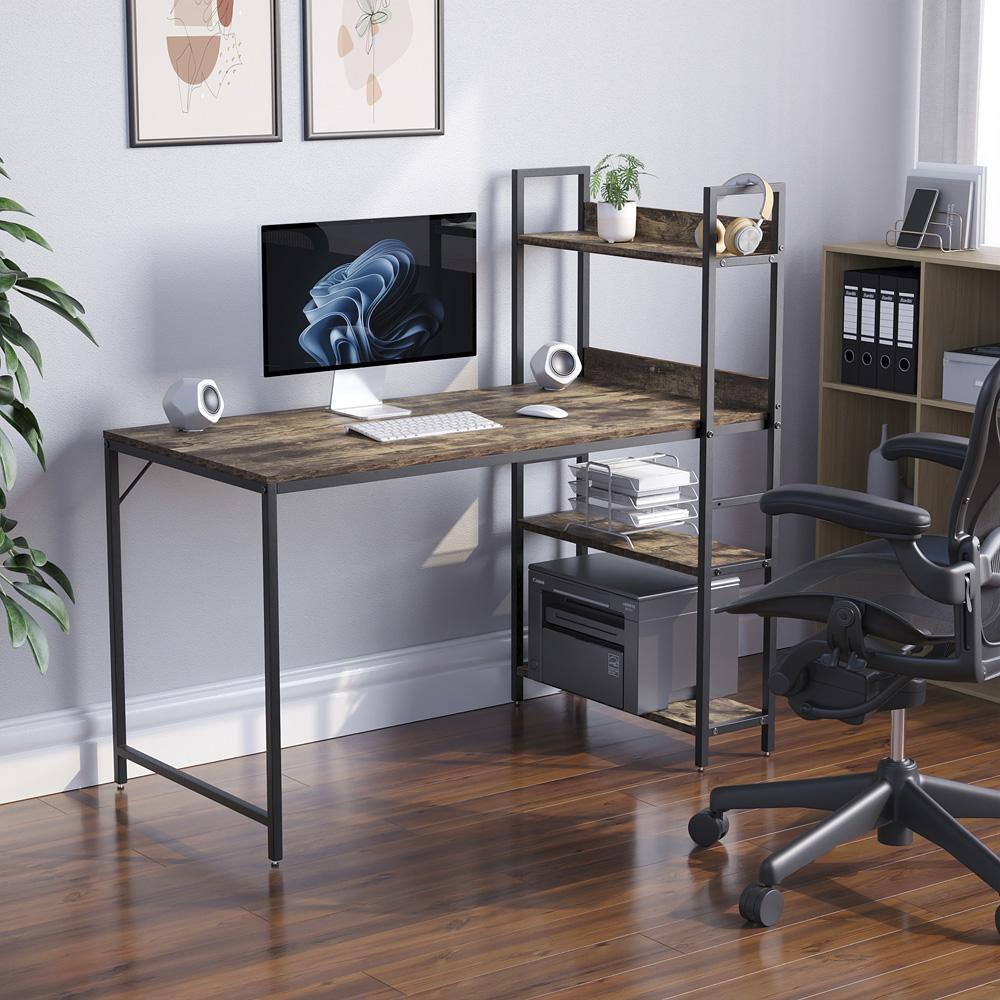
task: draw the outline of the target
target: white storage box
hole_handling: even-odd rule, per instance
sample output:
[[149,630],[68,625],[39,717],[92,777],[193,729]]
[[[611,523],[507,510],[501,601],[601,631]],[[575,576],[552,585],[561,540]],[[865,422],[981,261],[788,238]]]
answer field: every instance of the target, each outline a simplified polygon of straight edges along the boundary
[[1000,358],[1000,343],[945,352],[943,358],[943,380],[942,399],[975,405],[981,388],[990,371]]

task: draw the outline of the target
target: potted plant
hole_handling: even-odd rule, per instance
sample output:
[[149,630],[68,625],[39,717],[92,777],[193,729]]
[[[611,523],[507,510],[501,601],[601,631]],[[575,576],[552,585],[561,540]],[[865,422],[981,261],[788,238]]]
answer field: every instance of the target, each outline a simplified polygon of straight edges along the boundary
[[[0,250],[0,561],[0,596],[10,644],[16,648],[27,644],[40,671],[46,671],[49,656],[46,636],[31,611],[41,610],[53,618],[64,633],[69,627],[66,606],[56,588],[73,601],[72,585],[61,569],[22,535],[13,535],[18,522],[9,515],[8,498],[16,476],[16,458],[11,438],[11,429],[23,439],[44,469],[43,436],[35,415],[27,405],[30,397],[29,360],[41,376],[42,358],[38,345],[12,313],[11,294],[16,292],[57,314],[94,342],[93,336],[82,318],[83,306],[51,279],[31,276],[6,256],[6,250]],[[0,233],[23,244],[30,243],[51,250],[43,236],[21,222],[0,217]],[[30,214],[14,200],[0,196],[0,216]],[[0,178],[8,176],[0,159]]]
[[639,178],[647,174],[644,163],[631,153],[605,154],[594,169],[591,176],[590,190],[592,198],[597,199],[597,230],[600,237],[610,243],[632,241],[636,231],[636,203],[641,194]]

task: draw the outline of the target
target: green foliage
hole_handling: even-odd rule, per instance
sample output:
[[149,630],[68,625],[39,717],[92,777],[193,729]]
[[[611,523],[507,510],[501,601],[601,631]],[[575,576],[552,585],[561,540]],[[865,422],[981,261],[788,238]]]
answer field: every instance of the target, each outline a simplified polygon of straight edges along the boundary
[[[39,549],[32,547],[24,536],[12,536],[18,522],[8,514],[8,496],[17,476],[17,462],[13,441],[20,437],[44,468],[43,433],[34,414],[28,405],[31,390],[28,361],[41,377],[43,365],[41,351],[34,338],[26,332],[12,310],[11,296],[14,292],[51,310],[95,343],[93,336],[83,317],[84,306],[51,279],[35,276],[22,269],[0,249],[0,561],[0,601],[11,647],[28,646],[40,671],[46,671],[49,657],[47,638],[28,607],[33,606],[49,615],[65,633],[69,628],[67,607],[59,591],[72,602],[75,597],[67,575]],[[51,251],[45,238],[21,222],[0,218],[0,232],[26,245],[30,243]],[[13,213],[31,215],[15,200],[0,196],[0,215]],[[0,177],[9,177],[0,158]]]
[[626,202],[633,200],[630,195],[635,194],[635,200],[641,199],[640,176],[653,176],[645,171],[645,164],[631,153],[605,154],[595,167],[591,175],[590,188],[591,197],[612,204],[620,211]]

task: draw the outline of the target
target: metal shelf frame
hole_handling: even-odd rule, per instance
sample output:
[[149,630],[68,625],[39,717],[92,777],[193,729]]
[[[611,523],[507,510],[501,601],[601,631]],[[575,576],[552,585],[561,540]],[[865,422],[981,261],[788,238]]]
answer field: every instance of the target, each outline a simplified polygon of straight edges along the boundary
[[[772,222],[775,252],[744,257],[716,254],[714,241],[707,240],[702,252],[700,426],[693,435],[699,442],[698,474],[701,484],[698,503],[697,640],[695,746],[695,766],[702,771],[709,761],[709,737],[753,725],[761,725],[761,751],[770,755],[775,745],[775,699],[769,688],[769,677],[775,665],[777,654],[776,624],[772,618],[763,620],[763,657],[760,713],[740,722],[713,727],[709,718],[711,645],[711,579],[725,570],[711,565],[714,512],[735,500],[746,502],[758,499],[759,493],[739,498],[715,498],[715,439],[722,429],[715,425],[716,333],[717,282],[721,269],[754,264],[767,266],[769,281],[768,354],[768,412],[762,430],[766,435],[766,491],[780,482],[785,224],[784,220],[785,184],[775,182]],[[583,230],[590,182],[590,166],[513,169],[512,173],[512,268],[511,381],[516,384],[524,383],[524,332],[525,246],[519,239],[525,232],[525,183],[528,179],[565,177],[577,180],[577,227]],[[516,704],[523,700],[523,679],[518,668],[524,663],[524,484],[523,463],[513,463],[511,477],[511,698]],[[581,355],[590,343],[590,254],[584,251],[577,252],[576,313],[576,346]],[[714,233],[719,199],[729,195],[763,192],[758,184],[743,186],[706,186],[703,190],[703,232]],[[772,516],[765,517],[763,573],[764,583],[771,582],[779,529]],[[577,541],[577,554],[586,553],[587,545]]]

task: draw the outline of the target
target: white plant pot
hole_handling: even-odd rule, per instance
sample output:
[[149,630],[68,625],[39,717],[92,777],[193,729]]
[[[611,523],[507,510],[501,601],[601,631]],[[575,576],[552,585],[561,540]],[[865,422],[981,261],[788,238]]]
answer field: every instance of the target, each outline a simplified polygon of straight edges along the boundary
[[636,202],[627,202],[620,211],[611,203],[599,202],[597,206],[597,229],[599,237],[609,243],[626,242],[633,240],[636,232]]

